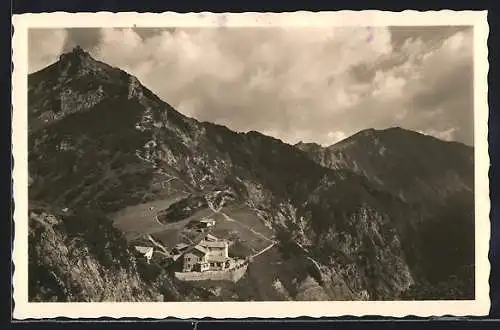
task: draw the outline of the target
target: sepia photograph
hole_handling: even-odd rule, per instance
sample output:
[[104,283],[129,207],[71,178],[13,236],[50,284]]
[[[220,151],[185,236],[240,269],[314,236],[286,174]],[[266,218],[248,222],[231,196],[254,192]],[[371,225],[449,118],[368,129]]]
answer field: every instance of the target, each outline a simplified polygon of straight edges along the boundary
[[[97,303],[128,303],[125,310],[114,304],[115,311],[136,317],[150,303],[165,316],[221,316],[225,308],[241,306],[242,316],[272,315],[273,308],[286,317],[287,310],[296,316],[343,312],[335,306],[351,306],[346,314],[370,314],[371,302],[390,313],[395,303],[405,307],[402,314],[436,313],[463,314],[487,312],[489,306],[488,263],[489,219],[487,133],[487,25],[485,12],[385,13],[381,12],[321,13],[266,14],[260,19],[251,19],[251,14],[174,14],[149,20],[147,14],[41,14],[19,17],[14,56],[14,121],[13,125],[15,202],[14,291],[17,306],[41,313],[46,303],[58,317],[68,305],[73,316],[92,305],[96,316],[109,315]],[[182,302],[199,303],[181,313]]]

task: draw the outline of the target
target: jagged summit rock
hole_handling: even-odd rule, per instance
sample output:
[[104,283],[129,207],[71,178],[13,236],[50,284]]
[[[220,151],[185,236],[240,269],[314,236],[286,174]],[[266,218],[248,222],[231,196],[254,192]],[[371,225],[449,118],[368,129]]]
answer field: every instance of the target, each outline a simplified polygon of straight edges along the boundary
[[29,125],[30,130],[37,130],[60,120],[69,115],[89,110],[104,100],[122,97],[144,103],[145,108],[170,108],[167,104],[163,104],[154,94],[142,86],[137,78],[118,68],[109,65],[94,58],[80,46],[75,46],[72,50],[61,55],[56,63],[30,75],[28,79]]
[[[310,153],[258,132],[239,134],[225,127],[185,117],[155,95],[130,74],[94,59],[80,48],[63,55],[58,62],[28,77],[29,151],[30,200],[50,205],[59,210],[67,207],[76,213],[85,208],[109,215],[153,201],[167,200],[181,193],[183,200],[174,204],[174,217],[181,219],[206,206],[204,201],[211,192],[214,200],[225,199],[219,193],[225,191],[232,206],[250,214],[234,215],[241,221],[252,220],[252,226],[268,228],[278,242],[278,247],[261,256],[265,262],[249,265],[255,269],[235,288],[236,299],[263,300],[275,296],[259,289],[272,288],[277,279],[295,300],[305,293],[323,298],[325,292],[331,300],[349,300],[361,295],[374,299],[394,299],[413,282],[421,280],[437,283],[458,272],[461,266],[473,263],[473,210],[473,163],[468,161],[472,150],[415,134],[390,134],[386,131],[368,131],[370,136],[354,135],[331,148],[318,146]],[[112,247],[128,258],[125,249],[106,239],[112,231],[107,227],[99,227],[100,221],[81,221],[82,227],[89,233],[84,242],[102,252]],[[41,268],[63,272],[65,265],[49,264],[30,251],[30,260],[39,260]],[[32,245],[50,244],[34,236]],[[254,240],[245,238],[241,251],[254,249],[244,244]],[[91,230],[103,230],[96,242]],[[468,287],[470,278],[459,275]]]
[[348,137],[347,138],[332,145],[329,147],[333,147],[336,145],[340,145],[343,143],[349,142],[356,139],[362,138],[375,140],[385,135],[392,134],[415,134],[416,132],[409,130],[403,128],[398,126],[393,127],[389,127],[380,129],[378,128],[369,128],[361,130]]
[[298,142],[294,145],[297,146],[320,146],[320,144],[313,142],[305,142],[301,140],[301,141]]
[[77,45],[72,49],[72,53],[77,54],[85,54],[86,52],[78,45]]
[[[80,69],[86,69],[82,74],[88,73],[89,71],[103,69],[107,67],[92,57],[89,52],[86,51],[77,44],[71,51],[61,54],[59,58],[58,66],[60,70],[67,71],[62,74],[71,74],[76,72]],[[70,68],[74,69],[73,71],[69,72]]]
[[303,151],[308,152],[315,150],[320,150],[323,148],[320,144],[312,142],[306,142],[300,141],[293,146]]
[[73,47],[71,51],[64,53],[60,55],[60,60],[71,56],[74,57],[85,58],[89,58],[91,57],[89,53],[82,48],[81,46],[77,45],[74,47]]

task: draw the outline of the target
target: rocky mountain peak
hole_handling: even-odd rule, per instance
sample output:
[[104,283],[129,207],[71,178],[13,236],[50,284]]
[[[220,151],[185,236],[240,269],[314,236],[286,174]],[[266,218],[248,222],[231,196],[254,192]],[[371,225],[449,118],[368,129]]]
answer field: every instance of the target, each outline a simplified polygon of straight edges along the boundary
[[78,44],[71,51],[61,54],[59,58],[59,61],[63,63],[79,64],[83,62],[84,61],[95,61],[89,53],[81,48]]
[[362,130],[345,139],[327,147],[330,151],[337,150],[357,144],[370,148],[374,146],[381,147],[382,141],[404,139],[419,140],[423,135],[413,131],[402,128],[398,126],[381,129],[371,128]]
[[364,130],[360,132],[363,136],[373,136],[375,135],[377,131],[373,128],[369,128],[369,129]]
[[84,51],[82,47],[81,49],[81,46],[77,45],[68,53],[78,56],[90,56],[88,52]]
[[[167,203],[171,223],[198,216],[191,212],[203,211],[213,216],[238,243],[242,257],[267,245],[271,236],[279,245],[255,258],[250,270],[227,299],[264,300],[274,296],[274,291],[261,293],[260,288],[276,287],[294,299],[335,299],[395,299],[412,281],[447,282],[447,277],[455,273],[469,289],[473,277],[460,275],[459,268],[474,262],[473,237],[465,234],[473,231],[473,163],[467,161],[473,152],[405,130],[400,134],[370,128],[325,149],[317,144],[300,142],[294,147],[258,132],[236,133],[225,127],[185,117],[124,71],[99,61],[78,46],[62,55],[58,62],[28,77],[30,203],[48,206],[47,214],[69,208],[76,216],[60,215],[62,226],[52,229],[49,215],[30,217],[30,268],[55,273],[60,283],[79,283],[73,293],[76,299],[150,299],[149,293],[157,291],[173,299],[178,291],[168,271],[153,277],[151,270],[135,266],[124,237],[144,235],[160,220],[148,213],[130,229],[128,224],[145,210],[148,203]],[[69,261],[76,258],[71,254],[54,255],[66,250],[77,253],[85,249],[96,255],[90,264],[102,274],[95,279],[78,275],[68,278]],[[73,290],[47,281],[32,290],[34,297],[72,299],[56,293]],[[188,292],[182,287],[184,298],[205,299],[195,291]],[[84,233],[81,246],[73,244],[72,238]],[[163,239],[165,245],[177,243],[169,235]],[[175,233],[176,238],[189,232],[187,228]],[[48,235],[39,235],[39,227],[47,228]],[[143,295],[130,293],[129,288],[134,288]],[[464,289],[461,296],[472,297]]]
[[320,145],[316,143],[311,143],[300,141],[294,145],[297,148],[303,151],[309,152],[310,151],[314,151],[321,150],[323,147]]
[[88,51],[77,45],[71,51],[61,54],[57,63],[59,74],[62,78],[70,77],[71,79],[89,75],[108,80],[110,75],[114,75],[113,71],[121,71],[95,59]]

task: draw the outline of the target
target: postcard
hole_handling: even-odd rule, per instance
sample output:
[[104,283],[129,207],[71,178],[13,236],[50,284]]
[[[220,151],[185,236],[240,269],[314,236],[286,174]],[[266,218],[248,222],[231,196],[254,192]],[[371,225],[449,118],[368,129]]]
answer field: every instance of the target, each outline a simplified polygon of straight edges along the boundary
[[114,317],[167,318],[272,318],[356,316],[453,316],[487,315],[490,306],[488,249],[490,240],[487,125],[488,24],[485,11],[404,12],[362,11],[271,13],[44,13],[13,16],[13,187],[14,195],[13,294],[15,319]]

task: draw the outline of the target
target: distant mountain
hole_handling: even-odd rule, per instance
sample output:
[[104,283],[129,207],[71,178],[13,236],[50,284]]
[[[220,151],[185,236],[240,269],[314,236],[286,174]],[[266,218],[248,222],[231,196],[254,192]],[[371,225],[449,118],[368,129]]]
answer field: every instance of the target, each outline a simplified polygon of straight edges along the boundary
[[[168,221],[182,223],[200,215],[211,215],[224,224],[216,233],[236,240],[235,249],[246,255],[267,246],[266,240],[277,240],[278,244],[251,263],[245,277],[234,286],[223,283],[195,285],[177,282],[162,270],[153,271],[154,265],[130,269],[144,279],[145,290],[162,290],[163,299],[226,300],[340,300],[413,298],[417,287],[426,287],[423,299],[444,297],[449,290],[457,298],[473,298],[473,278],[462,270],[474,262],[473,169],[471,149],[398,129],[381,132],[365,131],[329,148],[303,144],[292,146],[257,132],[236,133],[223,126],[198,121],[184,116],[156,96],[131,75],[94,59],[78,46],[54,64],[29,76],[28,81],[30,205],[47,205],[52,214],[64,209],[98,219],[112,219],[130,244],[147,241],[152,236],[166,246],[174,244],[182,233],[167,230]],[[167,222],[160,225],[144,214],[146,208],[165,204],[170,205]],[[105,239],[89,242],[82,242],[108,250],[111,243]],[[57,263],[42,265],[62,271]],[[45,240],[33,240],[31,244],[46,244]],[[459,279],[454,282],[447,281],[451,275]],[[442,283],[455,283],[450,289]],[[97,219],[88,223],[94,227]],[[43,250],[42,246],[29,253]]]
[[[472,147],[456,142],[449,142],[398,127],[394,127],[384,130],[366,129],[333,145],[326,147],[311,143],[299,143],[294,146],[307,153],[310,158],[320,165],[334,170],[347,169],[364,176],[376,187],[397,196],[412,208],[417,209],[423,215],[404,219],[410,229],[406,235],[413,237],[403,240],[407,244],[420,246],[411,253],[407,248],[406,259],[411,263],[413,255],[416,260],[417,268],[424,267],[428,278],[444,278],[437,275],[444,262],[457,271],[467,271],[474,260],[474,241],[472,235],[468,234],[474,231],[474,151]],[[422,219],[432,219],[432,221],[422,221]]]
[[474,183],[474,148],[455,142],[447,142],[425,135],[397,127],[383,130],[366,129],[338,143],[324,148],[316,144],[298,143],[296,147],[306,152],[312,160],[325,167],[333,169],[349,169],[366,177],[372,182],[385,190],[389,190],[405,200],[414,201],[442,199],[457,192],[466,191],[473,191]]

